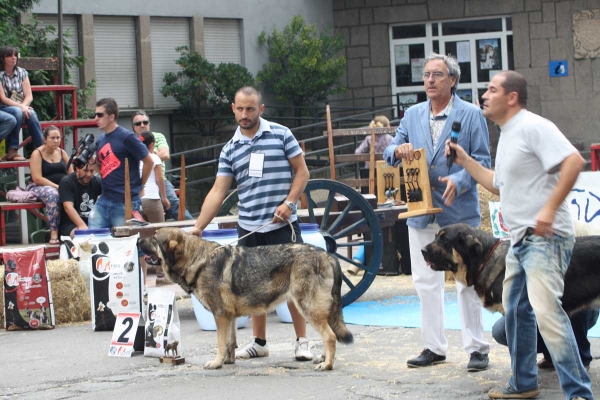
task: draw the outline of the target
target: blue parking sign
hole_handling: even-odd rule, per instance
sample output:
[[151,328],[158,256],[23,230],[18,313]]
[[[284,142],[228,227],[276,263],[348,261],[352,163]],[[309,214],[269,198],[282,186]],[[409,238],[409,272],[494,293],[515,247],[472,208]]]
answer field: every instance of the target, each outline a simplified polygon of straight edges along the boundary
[[552,77],[561,77],[568,76],[568,65],[567,60],[557,60],[555,61],[550,61],[549,64],[549,76]]

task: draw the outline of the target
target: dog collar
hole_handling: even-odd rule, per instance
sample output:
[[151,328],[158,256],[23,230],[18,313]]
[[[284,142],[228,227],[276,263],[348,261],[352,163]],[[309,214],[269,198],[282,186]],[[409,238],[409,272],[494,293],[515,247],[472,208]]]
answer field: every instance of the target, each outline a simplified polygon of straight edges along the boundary
[[500,239],[495,243],[491,251],[488,255],[486,259],[478,271],[477,277],[480,275],[487,265],[487,264],[491,258],[491,257],[497,248],[501,243],[505,241],[506,240]]

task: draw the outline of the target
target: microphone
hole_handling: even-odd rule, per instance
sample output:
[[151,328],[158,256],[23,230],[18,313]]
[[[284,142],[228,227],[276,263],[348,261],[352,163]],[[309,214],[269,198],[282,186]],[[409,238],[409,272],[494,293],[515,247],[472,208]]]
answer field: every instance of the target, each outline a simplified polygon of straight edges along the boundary
[[[450,141],[455,144],[458,142],[459,133],[461,129],[461,124],[458,120],[452,124],[452,128],[451,132]],[[452,165],[456,156],[456,151],[452,148],[449,155],[447,158],[447,165],[450,169]]]

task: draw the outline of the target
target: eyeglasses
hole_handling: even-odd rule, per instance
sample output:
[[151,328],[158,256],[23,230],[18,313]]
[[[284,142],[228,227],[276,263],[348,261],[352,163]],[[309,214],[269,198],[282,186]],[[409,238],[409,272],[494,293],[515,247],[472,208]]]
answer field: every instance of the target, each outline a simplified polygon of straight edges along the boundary
[[434,79],[434,80],[438,80],[444,77],[445,75],[443,72],[437,71],[432,73],[428,72],[424,72],[422,76],[424,80],[428,80],[432,75]]
[[97,112],[93,115],[95,115],[95,117],[102,118],[105,114],[101,112]]
[[140,121],[133,123],[133,125],[138,127],[142,125],[147,125],[149,124],[149,120],[143,120],[145,121]]

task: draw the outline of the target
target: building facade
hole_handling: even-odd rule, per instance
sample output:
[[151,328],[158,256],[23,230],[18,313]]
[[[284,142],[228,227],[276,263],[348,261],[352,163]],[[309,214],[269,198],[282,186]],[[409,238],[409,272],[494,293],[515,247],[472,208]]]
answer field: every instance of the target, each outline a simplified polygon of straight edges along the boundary
[[[282,29],[294,15],[302,15],[308,23],[316,23],[319,29],[331,28],[345,37],[347,65],[345,80],[348,91],[336,98],[348,106],[380,106],[423,101],[425,97],[420,76],[421,60],[432,51],[455,55],[460,62],[462,75],[457,94],[464,99],[472,101],[481,96],[492,76],[502,69],[514,69],[524,75],[529,83],[528,109],[553,121],[580,150],[587,151],[591,143],[599,142],[600,122],[592,116],[600,104],[600,63],[595,53],[600,46],[600,0],[310,0],[216,1],[174,0],[169,2],[146,0],[89,2],[80,0],[63,0],[64,26],[74,33],[68,40],[75,53],[86,56],[86,66],[71,74],[84,83],[95,79],[97,88],[94,100],[106,96],[115,97],[124,110],[142,108],[153,112],[153,129],[168,132],[167,114],[178,105],[175,101],[160,94],[164,74],[177,68],[175,47],[185,45],[203,54],[211,62],[235,62],[247,67],[255,75],[266,61],[266,53],[258,44],[258,36],[263,30]],[[32,10],[45,23],[56,23],[56,0],[43,0]]]
[[[331,1],[310,0],[220,1],[175,0],[169,1],[139,0],[106,0],[99,2],[84,0],[63,0],[63,31],[69,33],[67,40],[74,54],[86,56],[85,66],[79,70],[70,70],[76,84],[83,85],[92,81],[96,81],[96,91],[90,99],[91,107],[99,98],[110,97],[116,98],[121,110],[120,123],[130,128],[128,111],[142,108],[152,114],[153,130],[167,133],[169,129],[168,116],[179,104],[172,98],[166,98],[160,93],[165,73],[178,71],[175,61],[179,56],[175,47],[184,46],[200,53],[212,63],[231,62],[244,65],[254,76],[267,61],[266,50],[259,45],[258,36],[263,31],[282,30],[295,15],[302,15],[308,24],[315,23],[319,29],[333,27],[333,10]],[[57,25],[57,0],[43,0],[32,9],[41,23]]]
[[342,97],[348,105],[365,105],[371,96],[379,106],[394,104],[399,98],[401,102],[421,101],[425,99],[420,76],[420,60],[431,51],[456,55],[461,66],[462,76],[457,92],[462,99],[472,100],[481,96],[493,74],[502,69],[513,69],[523,74],[529,82],[528,109],[553,121],[580,150],[588,151],[591,143],[600,142],[600,121],[593,116],[600,107],[600,60],[595,57],[600,44],[600,0],[333,0],[335,27],[345,36],[347,64],[346,84],[349,89]]

